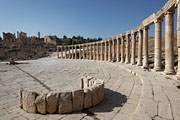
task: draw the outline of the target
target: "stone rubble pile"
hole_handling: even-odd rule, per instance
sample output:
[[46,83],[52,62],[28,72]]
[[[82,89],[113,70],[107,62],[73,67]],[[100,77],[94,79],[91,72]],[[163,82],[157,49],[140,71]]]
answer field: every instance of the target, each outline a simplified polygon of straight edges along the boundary
[[27,112],[30,113],[37,113],[44,114],[51,113],[49,114],[57,113],[61,114],[74,112],[76,111],[80,111],[94,106],[100,103],[104,98],[104,83],[102,80],[96,79],[92,77],[86,76],[87,77],[82,77],[80,81],[80,88],[76,90],[64,92],[58,92],[52,91],[48,93],[41,93],[24,90],[21,89],[19,98],[20,98],[19,102],[21,108]]

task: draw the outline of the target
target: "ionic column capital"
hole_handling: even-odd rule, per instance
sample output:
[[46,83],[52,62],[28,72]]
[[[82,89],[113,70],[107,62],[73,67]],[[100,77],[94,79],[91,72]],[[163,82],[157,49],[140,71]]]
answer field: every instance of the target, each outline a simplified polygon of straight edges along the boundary
[[149,28],[149,26],[145,26],[144,25],[143,30],[148,30]]
[[165,15],[172,15],[176,12],[173,10],[169,11],[167,11],[166,10]]
[[162,23],[163,21],[163,19],[162,18],[158,18],[154,20],[154,23]]

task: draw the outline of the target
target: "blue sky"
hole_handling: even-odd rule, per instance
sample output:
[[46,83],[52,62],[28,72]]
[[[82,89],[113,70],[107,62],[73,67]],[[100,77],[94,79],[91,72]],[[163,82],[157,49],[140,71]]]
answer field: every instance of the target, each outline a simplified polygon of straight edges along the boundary
[[[80,35],[86,37],[94,38],[95,37],[109,38],[122,33],[128,30],[135,28],[140,25],[143,20],[144,19],[153,13],[159,10],[168,0],[0,0],[0,36],[2,36],[2,32],[9,32],[16,33],[17,31],[21,31],[25,32],[30,36],[37,36],[37,32],[41,31],[41,37],[48,35],[56,35],[61,38],[63,35],[67,35],[69,37]],[[150,36],[154,36],[154,30],[152,25],[150,31]]]

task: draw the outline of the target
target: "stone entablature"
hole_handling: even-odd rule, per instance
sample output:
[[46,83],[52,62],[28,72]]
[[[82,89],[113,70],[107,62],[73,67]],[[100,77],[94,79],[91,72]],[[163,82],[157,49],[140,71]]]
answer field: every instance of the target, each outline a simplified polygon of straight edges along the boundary
[[80,88],[76,90],[66,92],[62,92],[52,91],[48,93],[39,93],[35,91],[34,92],[25,90],[20,90],[20,108],[21,108],[27,112],[30,113],[35,113],[46,114],[51,113],[49,114],[57,113],[61,114],[74,112],[76,111],[80,111],[94,106],[100,103],[104,98],[104,83],[102,80],[93,78],[94,77],[82,77],[80,81]]

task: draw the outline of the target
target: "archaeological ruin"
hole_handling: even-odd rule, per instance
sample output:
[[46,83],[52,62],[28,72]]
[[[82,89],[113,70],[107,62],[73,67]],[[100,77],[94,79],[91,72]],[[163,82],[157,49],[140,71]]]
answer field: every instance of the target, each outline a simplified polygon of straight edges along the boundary
[[[140,66],[145,69],[149,69],[148,38],[148,33],[149,27],[153,24],[155,25],[154,58],[154,70],[157,71],[163,71],[162,62],[162,22],[164,17],[165,19],[165,66],[164,73],[168,75],[175,74],[174,63],[174,19],[175,9],[177,9],[177,38],[178,66],[176,75],[178,79],[180,76],[180,60],[179,62],[180,56],[180,1],[178,0],[169,0],[159,11],[154,13],[144,20],[141,25],[134,29],[125,32],[121,34],[103,41],[91,43],[75,45],[65,46],[57,46],[57,52],[58,58],[65,59],[81,59],[94,60],[109,61],[113,61]],[[59,55],[59,51],[61,51],[61,55]]]

